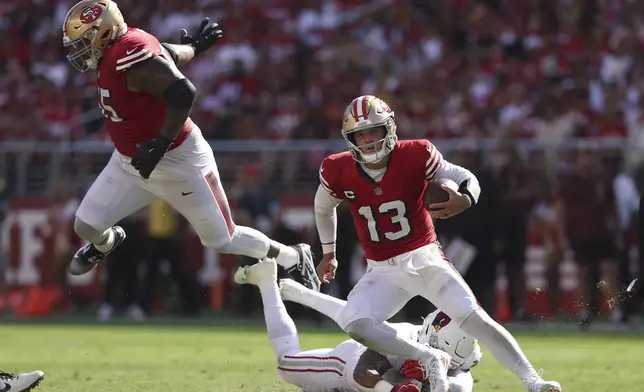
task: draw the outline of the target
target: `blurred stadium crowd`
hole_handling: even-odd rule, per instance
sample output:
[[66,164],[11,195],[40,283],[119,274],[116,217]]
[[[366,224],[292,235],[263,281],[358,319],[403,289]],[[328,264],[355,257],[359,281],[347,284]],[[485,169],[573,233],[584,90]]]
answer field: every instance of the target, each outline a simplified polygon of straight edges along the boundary
[[[493,284],[497,262],[505,261],[514,318],[525,318],[526,290],[522,283],[526,244],[536,237],[547,246],[549,265],[557,265],[566,247],[572,248],[580,268],[582,303],[592,303],[597,282],[606,276],[608,295],[617,298],[620,287],[638,272],[628,262],[642,182],[639,173],[644,154],[644,2],[633,0],[341,0],[143,0],[118,2],[128,23],[153,33],[166,42],[177,42],[180,29],[196,26],[204,15],[220,22],[227,37],[217,49],[192,62],[185,71],[197,86],[199,95],[193,117],[209,140],[247,139],[260,140],[338,139],[342,109],[356,96],[372,92],[389,103],[396,112],[399,137],[470,141],[444,153],[452,161],[471,167],[483,181],[484,197],[480,207],[438,226],[444,237],[463,237],[478,249],[478,256],[466,277],[486,306],[494,306]],[[92,74],[75,74],[64,58],[59,27],[72,1],[44,0],[6,0],[0,3],[0,33],[11,38],[0,41],[0,140],[70,140],[105,139]],[[238,165],[224,179],[238,219],[269,230],[281,226],[275,193],[279,193],[257,165]],[[302,171],[313,179],[322,156],[314,155],[315,162],[284,159],[282,172]],[[499,140],[500,148],[477,150],[476,139]],[[598,141],[593,149],[563,148],[571,141]],[[280,177],[285,189],[291,189],[299,177],[293,173]],[[532,148],[518,148],[518,141],[527,141]],[[60,191],[62,199],[79,191]],[[226,157],[219,164],[229,172]],[[558,300],[555,292],[551,300],[555,309]],[[345,296],[350,284],[340,290]]]
[[[356,95],[375,92],[396,109],[401,137],[531,137],[549,145],[571,136],[624,137],[641,129],[642,51],[644,36],[643,2],[623,0],[554,0],[532,1],[492,0],[439,0],[435,1],[393,0],[202,0],[189,2],[178,0],[144,0],[119,4],[129,24],[156,34],[162,40],[177,42],[180,29],[197,25],[204,14],[222,23],[227,37],[219,49],[196,60],[187,71],[199,91],[198,111],[193,115],[207,136],[214,139],[283,139],[336,138],[341,110]],[[66,64],[59,28],[71,1],[43,0],[7,0],[0,3],[0,31],[6,38],[0,45],[1,139],[79,139],[102,136],[97,124],[85,121],[95,108],[92,74],[78,75]]]

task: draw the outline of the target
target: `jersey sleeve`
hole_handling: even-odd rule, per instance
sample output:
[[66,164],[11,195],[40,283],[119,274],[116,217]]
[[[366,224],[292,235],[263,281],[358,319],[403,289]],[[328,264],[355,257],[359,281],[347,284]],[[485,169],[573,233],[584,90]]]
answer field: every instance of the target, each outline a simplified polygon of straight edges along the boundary
[[338,182],[337,176],[338,171],[335,167],[335,161],[330,157],[326,157],[323,161],[320,167],[319,172],[320,186],[332,196],[337,199],[343,199],[343,194],[341,191]]
[[143,32],[133,31],[121,39],[118,43],[119,44],[115,51],[113,56],[115,69],[118,72],[123,72],[133,65],[148,59],[153,56],[158,55],[162,55],[162,50],[159,42],[152,36]]
[[425,181],[431,181],[434,179],[436,172],[440,165],[443,159],[442,154],[438,150],[432,143],[427,140],[421,140],[420,143],[422,147],[421,155],[423,156],[422,162],[424,163],[425,177]]

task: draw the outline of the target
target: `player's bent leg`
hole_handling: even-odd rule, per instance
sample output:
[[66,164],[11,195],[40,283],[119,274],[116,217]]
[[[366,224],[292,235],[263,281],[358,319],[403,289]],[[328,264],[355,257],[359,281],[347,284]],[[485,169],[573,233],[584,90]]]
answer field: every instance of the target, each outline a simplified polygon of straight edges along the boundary
[[296,326],[292,319],[288,314],[280,295],[277,283],[277,266],[275,260],[266,258],[251,266],[239,267],[234,276],[235,282],[239,284],[251,284],[255,285],[259,288],[262,300],[265,320],[269,337],[275,354],[279,361],[282,356],[301,352],[300,348]]
[[291,279],[281,279],[279,285],[282,299],[288,301],[295,302],[308,307],[317,311],[332,319],[335,323],[339,325],[341,321],[340,316],[347,302],[320,292],[312,290]]
[[449,387],[449,392],[473,392],[474,381],[471,372],[465,372],[458,370],[452,375],[448,375]]
[[[257,230],[248,227],[240,226],[236,226],[233,232],[229,242],[217,248],[224,253],[249,256],[255,258],[261,258],[266,257],[275,258],[278,264],[282,266],[291,277],[305,286],[319,292],[321,283],[316,272],[311,251],[310,246],[306,244],[300,244],[292,246],[286,246],[270,239],[265,235]],[[268,243],[268,247],[264,246]]]
[[96,179],[84,197],[77,211],[74,226],[74,230],[79,237],[89,242],[76,252],[69,266],[70,273],[80,275],[90,271],[122,242],[125,238],[125,232],[119,226],[113,226],[115,223],[148,205],[156,197],[146,189],[145,190],[141,179],[123,169],[119,164],[120,155],[116,152]]
[[483,342],[497,360],[520,379],[527,386],[530,391],[545,392],[556,392],[562,390],[556,382],[548,383],[543,381],[522,351],[514,337],[504,328],[490,317],[480,306],[471,290],[461,276],[448,261],[444,263],[429,266],[419,271],[421,286],[425,288],[422,295],[458,323],[462,330],[469,335]]
[[384,263],[370,266],[368,271],[360,280],[349,294],[346,305],[338,317],[338,324],[355,340],[380,353],[427,361],[433,358],[432,352],[425,346],[404,336],[398,336],[396,329],[384,322],[394,315],[411,299],[412,295],[402,287],[403,281],[400,274],[405,274],[397,265],[390,266]]
[[294,278],[312,289],[319,290],[320,282],[315,271],[312,255],[308,245],[302,244],[290,247],[271,240],[264,234],[252,228],[235,225],[231,215],[230,209],[226,195],[220,181],[216,165],[213,163],[210,171],[203,176],[195,173],[193,177],[185,182],[167,182],[162,197],[166,200],[189,221],[199,236],[203,245],[218,250],[223,253],[241,255],[259,259],[266,257],[275,258],[278,264],[285,268]]

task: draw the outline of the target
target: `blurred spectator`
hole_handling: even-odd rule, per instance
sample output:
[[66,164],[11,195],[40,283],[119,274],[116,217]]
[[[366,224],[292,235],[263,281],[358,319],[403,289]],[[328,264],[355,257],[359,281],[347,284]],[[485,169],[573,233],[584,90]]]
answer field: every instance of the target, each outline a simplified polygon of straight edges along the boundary
[[518,320],[523,320],[528,317],[524,310],[527,298],[525,267],[528,221],[528,215],[534,202],[534,189],[535,179],[530,170],[524,163],[517,150],[509,147],[505,153],[505,163],[500,172],[499,190],[499,222],[500,258],[504,262],[508,285],[508,295],[511,317]]
[[123,308],[127,316],[136,321],[142,321],[146,318],[141,306],[142,305],[138,271],[145,260],[147,248],[141,244],[145,244],[146,238],[142,223],[137,216],[130,216],[117,223],[126,231],[127,237],[108,257],[108,262],[104,264],[107,271],[107,277],[104,283],[104,293],[102,302],[98,310],[97,315],[99,321],[108,321],[113,317],[115,310],[119,307]]
[[617,287],[618,272],[613,232],[609,225],[614,213],[614,205],[611,197],[612,187],[607,188],[602,181],[603,173],[598,170],[600,163],[595,161],[591,151],[579,151],[575,157],[572,171],[563,177],[560,182],[560,189],[567,236],[579,269],[580,305],[582,312],[582,325],[586,325],[597,314],[599,307],[599,291],[603,290],[611,304],[618,307],[619,303]]
[[545,246],[547,267],[546,276],[549,307],[553,317],[555,318],[568,316],[560,313],[561,298],[560,268],[565,252],[565,239],[563,213],[556,188],[546,181],[540,181],[534,205],[531,211],[531,224],[535,229],[540,241]]
[[[195,294],[192,288],[194,280],[188,276],[184,269],[182,261],[182,246],[180,234],[183,221],[175,210],[166,201],[159,199],[152,202],[148,207],[147,232],[147,238],[142,238],[137,246],[144,251],[143,255],[147,262],[143,308],[148,313],[152,313],[154,309],[154,301],[158,296],[159,292],[168,292],[164,289],[159,291],[159,275],[170,275],[178,290],[179,310],[186,315],[198,313],[198,302],[195,298]],[[148,246],[143,248],[142,245],[147,242]],[[165,287],[169,282],[163,281]]]
[[[610,172],[613,179],[612,183],[616,206],[617,214],[617,242],[619,269],[619,274],[620,292],[626,288],[634,277],[631,273],[631,254],[630,256],[632,234],[637,228],[637,217],[639,206],[640,195],[635,182],[632,176],[626,172],[623,159],[620,157],[615,157],[608,163]],[[625,322],[634,312],[633,301],[627,301],[623,308],[624,313],[623,317]]]

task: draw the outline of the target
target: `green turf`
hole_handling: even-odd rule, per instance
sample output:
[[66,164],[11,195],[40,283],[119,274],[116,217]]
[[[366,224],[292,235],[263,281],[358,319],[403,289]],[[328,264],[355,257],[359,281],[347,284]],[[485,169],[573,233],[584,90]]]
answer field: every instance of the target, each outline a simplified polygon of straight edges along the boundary
[[[264,331],[258,328],[210,327],[164,327],[14,325],[0,327],[0,369],[16,372],[40,369],[48,374],[38,391],[74,392],[169,391],[201,392],[272,391],[293,391],[297,389],[280,381],[275,371],[271,349]],[[644,351],[644,339],[643,335],[607,334],[566,334],[554,335],[520,334],[517,338],[536,367],[544,367],[546,378],[560,380],[566,392],[629,392],[644,391],[644,369],[642,358]],[[476,380],[475,392],[523,391],[511,374],[499,366],[489,354],[485,353],[483,360],[472,372]],[[343,334],[330,332],[303,332],[301,338],[302,349],[309,349],[333,346],[345,338]]]

